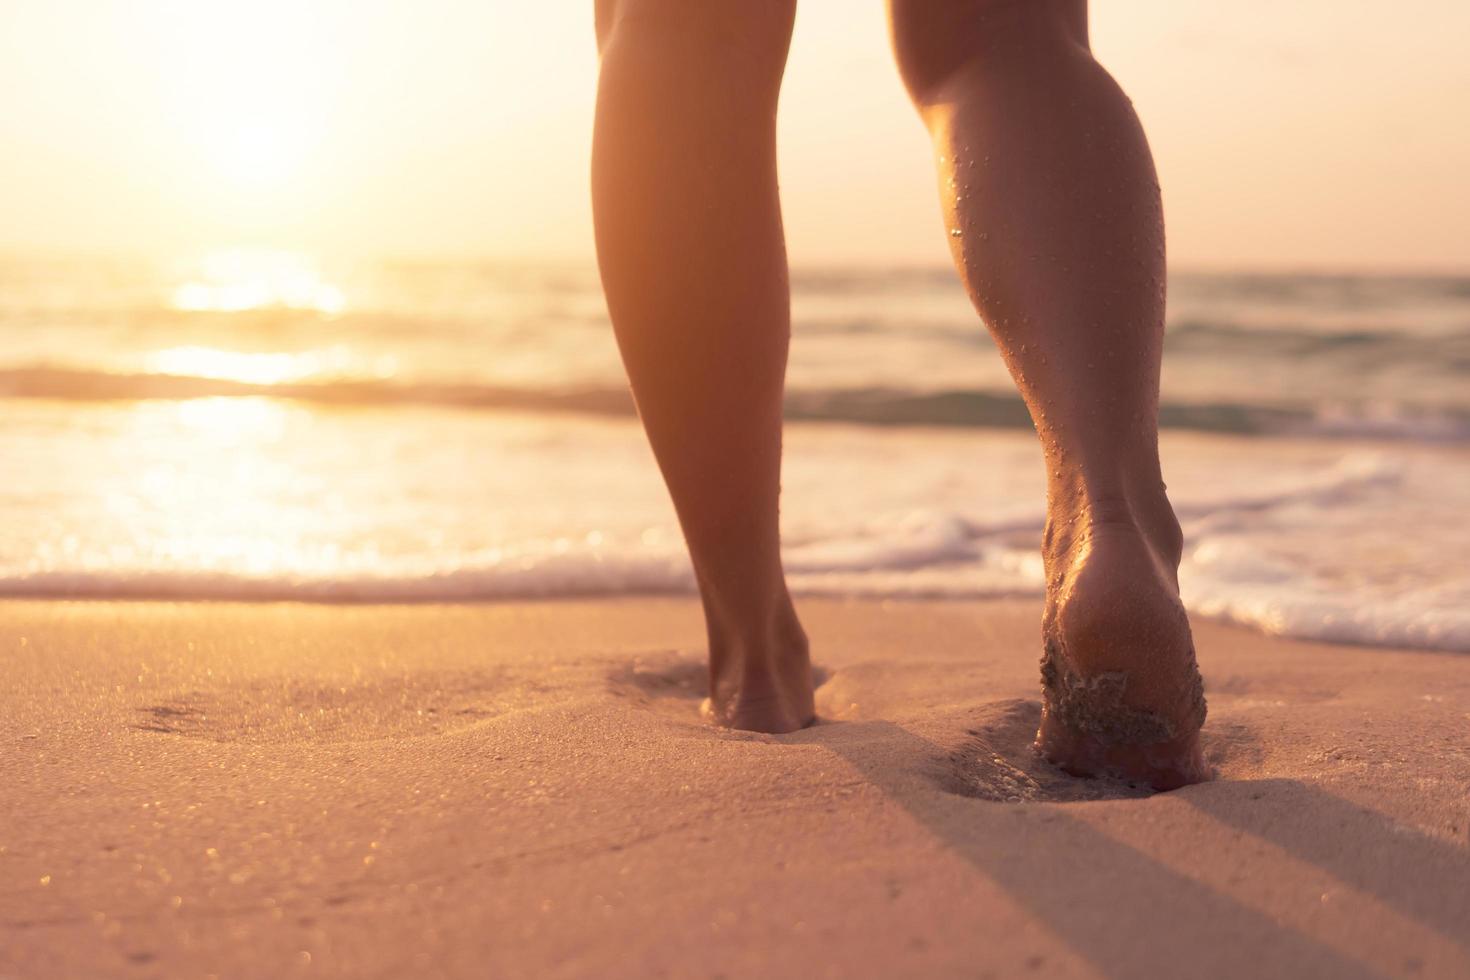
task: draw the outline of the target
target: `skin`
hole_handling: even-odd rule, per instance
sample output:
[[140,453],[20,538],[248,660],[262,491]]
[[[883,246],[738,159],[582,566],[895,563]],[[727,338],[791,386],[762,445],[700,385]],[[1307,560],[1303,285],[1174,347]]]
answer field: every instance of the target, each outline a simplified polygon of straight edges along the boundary
[[780,733],[801,728],[815,717],[808,647],[784,581],[778,531],[782,399],[789,333],[789,286],[776,180],[775,109],[794,13],[794,3],[763,0],[623,0],[598,6],[601,65],[593,149],[594,215],[599,262],[609,310],[643,424],[675,504],[698,581],[708,628],[711,694],[705,713],[720,725]]
[[[900,74],[933,141],[946,234],[967,292],[999,346],[1036,425],[1047,466],[1048,519],[1042,547],[1048,578],[1043,627],[1044,712],[1037,747],[1053,761],[1077,774],[1112,774],[1166,788],[1207,778],[1197,741],[1205,710],[1189,630],[1177,593],[1181,535],[1161,477],[1156,429],[1166,273],[1162,209],[1150,151],[1129,100],[1089,52],[1085,0],[890,0],[890,23]],[[710,641],[710,718],[721,725],[770,732],[794,731],[814,718],[809,653],[780,568],[778,514],[782,391],[789,332],[789,289],[776,179],[775,116],[795,0],[600,0],[597,14],[602,62],[594,143],[593,191],[599,259],[609,308],[643,422],[678,511],[704,601]]]

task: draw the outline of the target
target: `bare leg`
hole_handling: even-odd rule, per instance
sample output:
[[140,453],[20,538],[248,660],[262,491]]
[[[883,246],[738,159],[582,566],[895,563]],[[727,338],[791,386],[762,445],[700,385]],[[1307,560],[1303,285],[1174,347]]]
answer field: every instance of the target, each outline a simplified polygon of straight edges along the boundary
[[798,730],[815,716],[807,644],[787,591],[779,550],[778,507],[783,386],[789,334],[788,278],[776,180],[775,112],[794,13],[794,0],[600,0],[598,14],[601,66],[593,156],[593,193],[599,261],[608,305],[642,420],[675,504],[698,579],[708,627],[711,695],[705,711],[719,725],[770,732]]
[[936,147],[943,205],[954,258],[973,301],[995,337],[1041,435],[1048,475],[1048,521],[1043,544],[1048,580],[1043,629],[1043,718],[1037,746],[1054,761],[1077,774],[1114,773],[1164,789],[1208,778],[1197,744],[1205,706],[1187,619],[1177,596],[1181,535],[1162,483],[1157,440],[1157,407],[1164,304],[1164,241],[1160,197],[1148,145],[1129,101],[1087,49],[1086,0],[889,0],[900,69]]

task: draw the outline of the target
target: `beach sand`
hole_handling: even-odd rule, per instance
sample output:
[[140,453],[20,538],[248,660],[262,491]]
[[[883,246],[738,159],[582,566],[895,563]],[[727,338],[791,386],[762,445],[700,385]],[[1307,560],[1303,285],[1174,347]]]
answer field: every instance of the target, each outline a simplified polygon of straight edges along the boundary
[[1157,797],[1057,775],[1028,751],[1039,710],[1035,602],[802,602],[822,678],[819,726],[782,737],[714,731],[698,721],[703,633],[696,601],[682,598],[430,606],[9,602],[0,606],[5,681],[0,720],[0,977],[60,976],[851,977],[933,976],[1466,977],[1470,969],[1470,656],[1286,642],[1204,622],[1196,627],[1211,706],[1206,748],[1220,779]]

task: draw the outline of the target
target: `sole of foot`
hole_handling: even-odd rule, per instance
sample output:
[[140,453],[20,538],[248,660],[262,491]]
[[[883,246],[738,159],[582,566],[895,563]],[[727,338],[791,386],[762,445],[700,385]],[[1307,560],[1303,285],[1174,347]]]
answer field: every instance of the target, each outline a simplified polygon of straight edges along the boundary
[[1135,527],[1109,525],[1093,528],[1075,542],[1051,579],[1043,628],[1043,715],[1035,744],[1040,754],[1072,775],[1117,778],[1163,791],[1210,779],[1198,738],[1207,711],[1187,616],[1179,600],[1172,570]]

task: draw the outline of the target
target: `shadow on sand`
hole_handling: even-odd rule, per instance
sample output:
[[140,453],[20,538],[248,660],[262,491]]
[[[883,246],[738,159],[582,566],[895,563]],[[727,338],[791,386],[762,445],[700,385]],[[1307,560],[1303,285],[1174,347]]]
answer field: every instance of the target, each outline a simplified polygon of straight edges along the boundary
[[[989,802],[945,785],[953,752],[886,720],[820,726],[787,738],[824,746],[842,758],[933,833],[949,849],[998,884],[1096,969],[1109,976],[1259,976],[1265,964],[1277,976],[1353,978],[1382,975],[1374,969],[1235,899],[1131,845],[1115,839],[1061,805],[1083,797],[1016,803]],[[1207,784],[1171,793],[1216,820],[1270,842],[1342,879],[1465,949],[1470,926],[1470,862],[1464,853],[1301,782],[1280,780]],[[1242,873],[1261,856],[1242,847]],[[1416,973],[1420,964],[1406,953],[1402,973]],[[1199,950],[1210,950],[1208,970],[1197,967]],[[1430,897],[1448,894],[1461,896],[1447,906]],[[1028,772],[1046,765],[1037,759]]]

